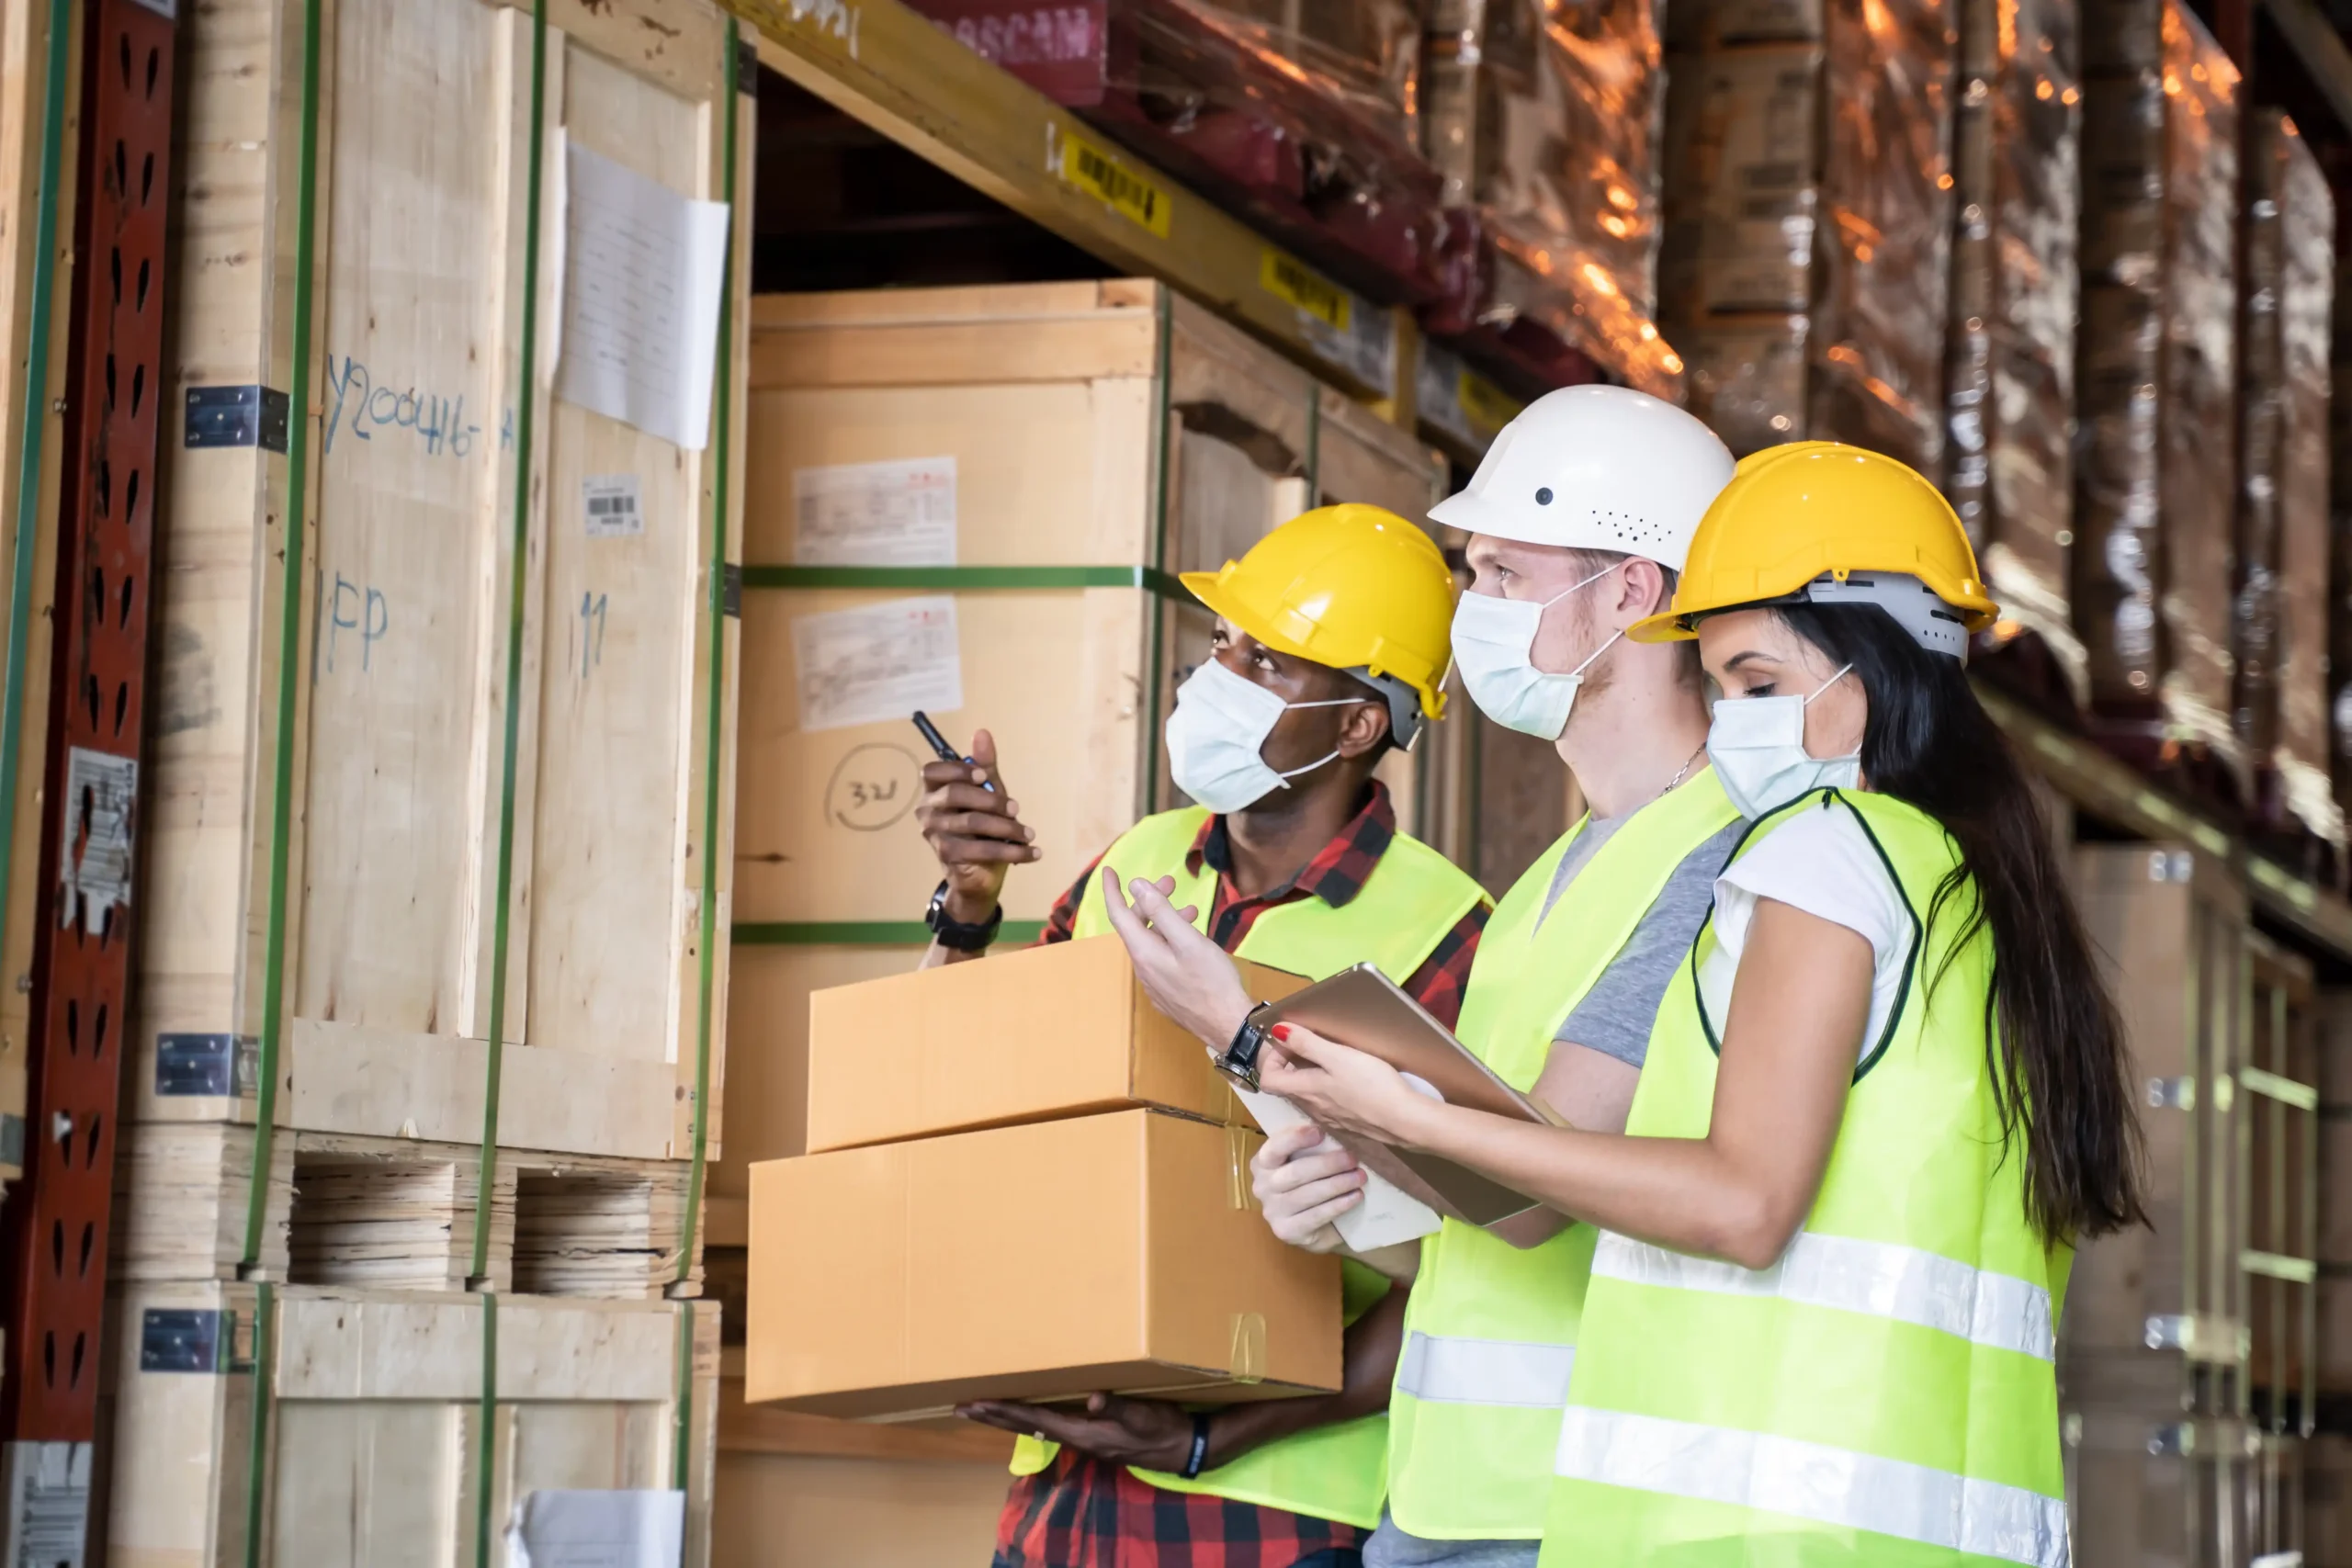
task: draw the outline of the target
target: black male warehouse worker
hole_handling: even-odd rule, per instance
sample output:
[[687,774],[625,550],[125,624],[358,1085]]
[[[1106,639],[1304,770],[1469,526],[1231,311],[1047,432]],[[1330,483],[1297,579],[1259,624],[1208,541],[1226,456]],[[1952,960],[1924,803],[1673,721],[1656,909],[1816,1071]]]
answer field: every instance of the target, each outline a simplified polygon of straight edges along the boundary
[[[1108,933],[1102,871],[1163,883],[1225,951],[1312,977],[1372,961],[1447,1025],[1454,1023],[1488,904],[1474,879],[1396,828],[1389,795],[1372,772],[1391,746],[1407,747],[1441,712],[1456,584],[1439,549],[1419,527],[1377,507],[1341,503],[1288,521],[1220,571],[1186,573],[1183,583],[1218,616],[1211,657],[1183,682],[1165,730],[1172,777],[1196,805],[1146,818],[1110,846],[1054,908],[1042,942]],[[983,1404],[966,1414],[1021,1434],[994,1568],[1188,1568],[1250,1562],[1264,1568],[1353,1568],[1385,1494],[1387,1378],[1401,1344],[1404,1300],[1383,1277],[1350,1259],[1345,1386],[1332,1396],[1248,1404],[1198,1416],[1169,1403],[1100,1397],[1080,1410]],[[928,765],[919,818],[946,873],[927,917],[935,939],[926,964],[979,957],[996,931],[1007,870],[1037,855],[986,731],[974,736],[974,762]]]

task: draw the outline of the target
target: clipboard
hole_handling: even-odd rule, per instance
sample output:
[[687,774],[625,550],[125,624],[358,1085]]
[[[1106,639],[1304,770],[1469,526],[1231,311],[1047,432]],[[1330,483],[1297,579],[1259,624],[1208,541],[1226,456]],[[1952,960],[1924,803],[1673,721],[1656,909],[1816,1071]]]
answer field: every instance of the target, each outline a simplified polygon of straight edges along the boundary
[[[1377,1057],[1425,1084],[1445,1101],[1534,1124],[1566,1127],[1567,1123],[1537,1100],[1511,1087],[1374,966],[1364,963],[1328,977],[1272,1004],[1268,1022],[1290,1021]],[[1570,1223],[1554,1210],[1451,1159],[1351,1135],[1335,1134],[1368,1170],[1384,1178],[1435,1212],[1489,1231],[1518,1247],[1534,1247]],[[1228,1074],[1255,1089],[1255,1065],[1219,1062]]]

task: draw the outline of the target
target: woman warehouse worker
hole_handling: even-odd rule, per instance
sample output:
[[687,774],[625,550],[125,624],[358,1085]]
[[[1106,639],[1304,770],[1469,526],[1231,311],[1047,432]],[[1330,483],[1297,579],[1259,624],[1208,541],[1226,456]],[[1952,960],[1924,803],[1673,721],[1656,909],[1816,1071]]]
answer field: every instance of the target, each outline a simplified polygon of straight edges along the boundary
[[2120,1029],[2022,773],[1964,679],[1967,634],[1995,616],[1961,525],[1939,491],[1902,463],[1852,447],[1801,442],[1747,458],[1702,521],[1670,609],[1634,628],[1639,640],[1692,638],[1719,690],[1707,750],[1724,789],[1753,822],[1716,884],[1715,906],[1660,1010],[1623,1136],[1517,1123],[1426,1099],[1374,1057],[1294,1030],[1263,1080],[1329,1127],[1451,1156],[1601,1229],[1557,1451],[1543,1563],[1888,1567],[2002,1561],[2060,1568],[2068,1559],[2052,1360],[2055,1323],[2074,1243],[2143,1221]]

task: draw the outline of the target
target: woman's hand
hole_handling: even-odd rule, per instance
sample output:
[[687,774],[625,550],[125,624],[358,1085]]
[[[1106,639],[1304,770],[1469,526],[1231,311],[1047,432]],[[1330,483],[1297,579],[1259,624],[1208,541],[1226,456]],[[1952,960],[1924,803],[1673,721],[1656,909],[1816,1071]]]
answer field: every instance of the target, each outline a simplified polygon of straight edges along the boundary
[[1261,1087],[1293,1102],[1321,1127],[1408,1147],[1419,1147],[1421,1133],[1441,1103],[1418,1090],[1393,1066],[1370,1055],[1329,1041],[1295,1023],[1280,1023],[1271,1032],[1272,1047],[1261,1055]]
[[1151,882],[1137,879],[1129,885],[1135,899],[1131,907],[1113,868],[1102,870],[1102,890],[1109,919],[1128,952],[1136,974],[1153,1005],[1215,1051],[1223,1053],[1254,1005],[1230,957],[1192,924],[1195,910],[1172,908],[1173,878]]
[[1189,1457],[1193,1431],[1192,1416],[1177,1404],[1162,1401],[1132,1399],[1099,1392],[1089,1396],[1082,1409],[989,1400],[957,1407],[957,1414],[969,1420],[1021,1435],[1036,1437],[1114,1463],[1167,1472],[1181,1472]]
[[1344,1244],[1333,1221],[1361,1204],[1367,1179],[1354,1157],[1313,1123],[1299,1123],[1271,1134],[1251,1160],[1252,1189],[1267,1224],[1280,1240],[1311,1252],[1338,1251]]

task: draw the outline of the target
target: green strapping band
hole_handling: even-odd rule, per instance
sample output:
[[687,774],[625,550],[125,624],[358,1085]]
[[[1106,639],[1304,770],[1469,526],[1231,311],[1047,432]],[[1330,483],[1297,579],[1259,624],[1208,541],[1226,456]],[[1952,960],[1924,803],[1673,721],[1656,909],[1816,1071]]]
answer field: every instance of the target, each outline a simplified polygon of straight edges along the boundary
[[[694,1097],[691,1108],[691,1168],[675,1283],[683,1285],[690,1280],[705,1180],[717,925],[717,869],[720,818],[727,547],[731,452],[734,262],[738,240],[735,203],[738,175],[737,23],[730,16],[727,23],[722,73],[724,83],[722,172],[730,220],[722,272],[716,361],[716,468],[707,611],[710,632],[699,931],[698,1003]],[[689,1392],[681,1382],[678,1403],[683,1408]]]
[[300,128],[298,160],[296,241],[288,461],[273,784],[271,837],[254,1156],[242,1259],[244,1272],[258,1265],[266,1222],[278,1064],[284,1032],[285,937],[288,910],[295,724],[301,661],[298,653],[302,599],[305,520],[311,420],[309,401],[320,98],[322,0],[305,0]]
[[[52,309],[67,70],[73,11],[72,0],[51,0],[43,83],[44,100],[39,198],[35,232],[17,497],[14,516],[16,535],[10,570],[9,615],[4,695],[0,695],[0,799],[13,810],[17,790],[36,543],[40,530],[40,490],[49,402],[47,394],[50,327]],[[0,941],[5,941],[7,889],[12,873],[13,835],[0,835]]]
[[680,1303],[676,1378],[677,1393],[673,1404],[673,1488],[682,1493],[689,1491],[695,1323],[695,1302],[689,1299]]
[[[246,1485],[244,1561],[248,1568],[259,1568],[266,1523],[264,1514],[269,1453],[268,1436],[272,1387],[270,1370],[274,1323],[273,1285],[266,1280],[257,1283],[254,1314],[252,1373],[254,1379]],[[233,1329],[222,1354],[233,1357]]]
[[[1153,422],[1150,441],[1150,481],[1152,491],[1150,527],[1151,571],[1164,577],[1168,546],[1170,473],[1176,456],[1170,439],[1172,400],[1173,288],[1163,282],[1157,288]],[[1161,726],[1159,701],[1163,679],[1164,596],[1150,604],[1147,630],[1149,677],[1144,687],[1144,722],[1138,732],[1138,807],[1148,815],[1156,805],[1158,781],[1157,750]]]
[[1151,566],[967,566],[876,567],[752,565],[743,568],[741,581],[746,589],[860,590],[975,592],[1064,590],[1095,588],[1136,588],[1181,604],[1197,603],[1174,575]]
[[492,1568],[492,1498],[495,1471],[495,1421],[497,1374],[497,1293],[485,1291],[479,1292],[483,1310],[482,1331],[481,1384],[479,1396],[476,1524],[476,1568]]
[[537,351],[548,24],[546,0],[534,0],[533,9],[523,300],[520,331],[520,390],[517,426],[502,769],[483,1116],[469,1285],[487,1290],[490,1224],[495,1179],[508,964],[520,704],[517,698],[521,682],[537,381]]
[[[898,945],[909,944],[928,945],[933,938],[929,929],[922,920],[885,921],[737,922],[731,927],[731,941],[735,946]],[[1001,923],[997,940],[999,945],[1033,942],[1044,931],[1044,920],[1007,920]]]

